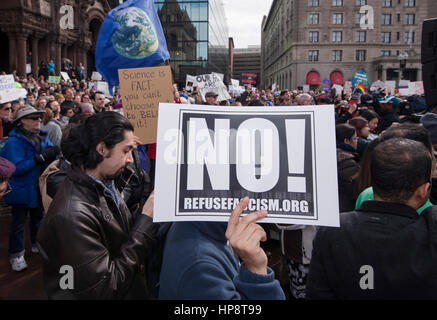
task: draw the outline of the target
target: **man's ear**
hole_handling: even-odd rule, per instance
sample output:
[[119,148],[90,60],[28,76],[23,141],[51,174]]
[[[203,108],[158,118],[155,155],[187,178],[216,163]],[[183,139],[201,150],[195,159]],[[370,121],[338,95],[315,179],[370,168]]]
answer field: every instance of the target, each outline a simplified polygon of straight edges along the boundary
[[98,144],[97,143],[96,150],[104,159],[106,157],[107,149],[105,144],[103,141]]
[[429,182],[426,183],[421,185],[416,189],[414,196],[415,195],[418,200],[426,202],[426,201],[429,197],[429,193],[431,188],[431,183]]

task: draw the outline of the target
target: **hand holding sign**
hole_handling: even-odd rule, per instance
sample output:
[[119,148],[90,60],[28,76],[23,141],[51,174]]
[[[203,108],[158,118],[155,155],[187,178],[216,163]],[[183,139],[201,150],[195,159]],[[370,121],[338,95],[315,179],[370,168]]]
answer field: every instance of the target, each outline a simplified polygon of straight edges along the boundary
[[228,227],[226,233],[226,238],[228,239],[231,246],[244,263],[246,268],[253,273],[260,274],[267,274],[267,266],[268,260],[264,251],[260,246],[260,241],[266,242],[267,238],[266,234],[263,228],[256,223],[256,221],[263,219],[267,216],[267,211],[258,211],[247,215],[240,220],[240,216],[249,203],[249,197],[242,199],[231,215],[228,223]]

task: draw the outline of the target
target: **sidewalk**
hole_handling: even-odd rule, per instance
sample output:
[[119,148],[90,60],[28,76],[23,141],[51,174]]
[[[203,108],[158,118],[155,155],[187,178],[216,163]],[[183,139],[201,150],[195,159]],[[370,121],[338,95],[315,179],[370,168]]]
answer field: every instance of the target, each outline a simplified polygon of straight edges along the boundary
[[37,254],[33,254],[30,249],[30,245],[28,225],[26,227],[25,259],[28,265],[27,269],[21,272],[16,272],[12,271],[9,261],[8,254],[8,230],[10,222],[10,214],[8,208],[0,208],[0,300],[4,299],[9,300],[13,299],[22,300],[38,300],[47,299],[43,286],[42,261],[41,257]]

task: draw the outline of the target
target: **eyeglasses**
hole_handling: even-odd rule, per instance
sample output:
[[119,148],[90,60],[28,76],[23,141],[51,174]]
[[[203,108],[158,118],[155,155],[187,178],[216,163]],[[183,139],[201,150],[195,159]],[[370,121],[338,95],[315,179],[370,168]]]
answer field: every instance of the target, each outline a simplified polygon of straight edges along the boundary
[[39,120],[42,120],[42,117],[40,116],[36,117],[32,117],[26,118],[25,119],[36,121]]
[[3,195],[5,195],[11,192],[12,190],[12,188],[10,184],[9,183],[8,181],[6,190]]

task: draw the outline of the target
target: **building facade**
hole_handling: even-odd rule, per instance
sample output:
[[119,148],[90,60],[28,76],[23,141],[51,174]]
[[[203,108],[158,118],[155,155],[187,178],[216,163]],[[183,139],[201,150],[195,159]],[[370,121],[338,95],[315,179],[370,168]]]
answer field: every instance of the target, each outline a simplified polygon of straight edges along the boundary
[[173,73],[174,81],[180,85],[185,85],[186,75],[197,75],[215,72],[225,74],[225,79],[228,79],[229,59],[229,35],[228,28],[224,11],[221,1],[217,0],[202,0],[198,1],[184,0],[155,0],[155,5],[157,9],[165,35],[171,59],[170,61]]
[[0,2],[0,40],[3,44],[0,60],[0,71],[10,72],[17,71],[18,75],[26,76],[26,64],[30,64],[33,75],[38,75],[38,68],[41,62],[47,63],[51,58],[55,62],[56,74],[60,73],[62,58],[69,58],[75,66],[82,62],[88,72],[94,70],[94,60],[95,46],[99,30],[106,14],[111,8],[106,0],[61,0],[57,1],[39,0],[9,0]]
[[[299,87],[308,84],[315,88],[319,86],[323,80],[330,80],[332,84],[342,84],[346,81],[350,81],[356,71],[361,70],[366,72],[371,82],[378,80],[397,80],[401,78],[414,81],[422,79],[421,62],[421,43],[422,23],[424,19],[432,17],[431,7],[436,7],[435,0],[274,0],[268,15],[264,17],[262,24],[262,68],[261,85],[266,87],[275,83],[282,89]],[[400,72],[399,54],[408,54],[405,68]]]
[[261,46],[250,46],[247,48],[239,48],[234,50],[234,69],[233,78],[236,79],[242,80],[242,75],[246,73],[251,74],[255,74],[259,78],[261,71]]

